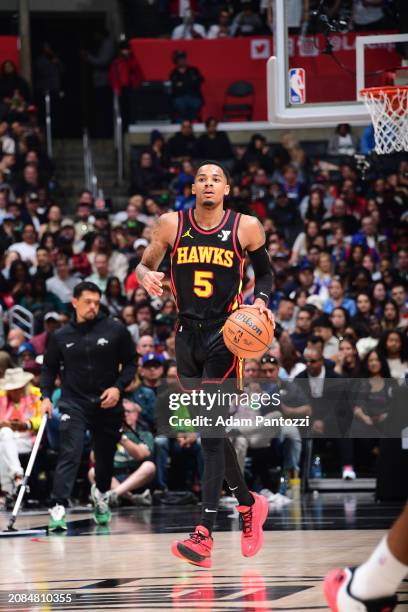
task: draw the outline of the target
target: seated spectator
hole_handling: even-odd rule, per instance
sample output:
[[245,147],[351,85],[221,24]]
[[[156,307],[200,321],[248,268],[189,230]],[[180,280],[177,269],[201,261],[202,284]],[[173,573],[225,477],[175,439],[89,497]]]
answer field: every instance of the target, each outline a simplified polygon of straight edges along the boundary
[[154,340],[152,336],[148,335],[144,335],[139,338],[139,340],[137,343],[136,348],[137,354],[143,357],[145,355],[149,353],[153,353],[154,351]]
[[355,329],[359,337],[363,337],[369,335],[369,320],[370,316],[373,312],[373,306],[371,298],[369,294],[365,292],[358,292],[356,300],[356,314],[352,317],[351,324]]
[[76,276],[72,275],[70,270],[68,258],[65,254],[59,254],[56,259],[56,271],[55,275],[46,281],[46,289],[57,297],[63,304],[67,304],[71,302],[74,287],[81,280]]
[[368,335],[358,340],[356,345],[360,359],[363,359],[367,353],[377,347],[378,344],[383,332],[380,321],[375,314],[369,316],[368,330]]
[[346,328],[350,325],[350,316],[348,311],[343,307],[335,307],[329,316],[331,322],[333,326],[334,334],[339,338],[344,337]]
[[391,289],[391,297],[397,305],[399,311],[399,315],[401,319],[407,319],[408,315],[408,298],[407,289],[404,283],[400,282],[395,282]]
[[300,232],[297,236],[293,244],[290,261],[290,265],[296,265],[304,258],[309,258],[309,253],[315,239],[319,236],[320,230],[319,224],[313,220],[305,222],[305,231]]
[[[282,467],[285,474],[290,477],[298,477],[301,449],[301,439],[299,431],[296,426],[279,425],[272,427],[257,427],[254,418],[254,409],[248,406],[247,400],[231,404],[231,414],[252,424],[236,428],[239,435],[232,436],[231,441],[237,453],[238,463],[243,471],[247,454],[251,457],[252,465],[253,481],[259,478],[262,489],[262,494],[272,500],[270,471],[276,461],[274,450],[279,449],[282,453]],[[288,384],[279,378],[279,365],[275,357],[266,356],[261,359],[261,371],[256,360],[248,360],[244,367],[245,386],[244,390],[245,396],[257,398],[257,394],[264,392],[271,395],[282,392],[280,405],[261,405],[256,414],[260,414],[266,418],[273,419],[291,415],[306,416],[311,414],[311,408],[307,405],[305,397],[297,386],[292,383]]]
[[43,318],[46,312],[51,310],[58,311],[63,311],[63,305],[60,299],[54,294],[46,289],[46,280],[41,276],[33,276],[30,284],[26,283],[22,298],[18,301],[19,305],[27,309],[34,315],[36,330],[41,327]]
[[[224,9],[220,11],[218,19],[218,23],[211,25],[208,31],[207,38],[210,39],[216,39],[230,37],[231,35],[231,26],[230,15],[228,11]],[[212,159],[212,157],[209,158]]]
[[351,245],[352,247],[358,244],[362,245],[365,253],[371,254],[375,262],[379,261],[379,256],[381,249],[381,244],[386,240],[386,236],[378,234],[378,229],[371,216],[362,217],[361,224],[361,231],[356,234],[352,237]]
[[195,16],[193,11],[190,9],[186,14],[183,20],[183,23],[179,25],[174,28],[171,36],[172,40],[184,40],[201,39],[206,38],[206,32],[204,27],[200,24],[194,21]]
[[46,313],[44,317],[44,331],[36,335],[31,338],[31,342],[37,355],[43,355],[45,351],[50,335],[60,328],[61,324],[61,318],[59,313],[54,311]]
[[122,284],[126,277],[128,269],[128,261],[126,255],[114,249],[112,243],[109,238],[104,235],[96,235],[93,241],[91,250],[88,254],[88,259],[91,264],[93,272],[96,273],[95,259],[97,254],[106,254],[108,258],[108,265],[109,275],[116,275]]
[[39,427],[41,418],[40,405],[40,393],[38,389],[29,385],[33,378],[32,374],[26,372],[21,368],[12,368],[6,370],[4,377],[0,381],[0,479],[1,489],[9,495],[15,495],[23,477],[23,469],[18,455],[31,453],[36,432]]
[[[107,283],[106,288],[101,300],[101,304],[107,307],[111,316],[115,317],[120,318],[122,314],[122,311],[126,303],[126,299],[123,295],[120,280],[116,277],[110,277]],[[97,258],[101,256],[99,254],[95,260],[95,263],[97,263]]]
[[333,326],[331,321],[324,315],[313,320],[312,327],[312,331],[315,336],[322,338],[323,342],[323,356],[324,358],[333,360],[338,353],[339,349],[339,340],[333,334]]
[[[168,472],[177,470],[177,478],[178,488],[192,489],[197,478],[201,478],[203,470],[203,461],[201,445],[196,433],[191,428],[182,427],[174,429],[171,437],[161,434],[155,437],[155,459],[157,468],[156,483],[158,490],[165,491],[169,488],[170,480]],[[177,378],[177,369],[175,363],[170,363],[167,369],[165,384],[160,388],[157,399],[157,414],[166,415],[169,409],[169,397],[171,393],[178,393],[182,391]],[[179,415],[187,413],[185,407],[181,406],[171,414]]]
[[168,152],[170,157],[173,161],[185,158],[192,158],[197,157],[197,142],[193,132],[193,127],[190,120],[184,120],[180,127],[180,131],[175,133],[168,141]]
[[41,225],[40,230],[40,237],[42,237],[45,232],[49,232],[53,234],[57,234],[60,230],[62,219],[62,211],[59,205],[55,205],[50,206],[47,212],[46,217],[46,222]]
[[195,196],[192,192],[192,188],[191,184],[185,184],[181,194],[177,195],[174,206],[174,210],[178,211],[179,210],[185,211],[191,208],[194,208],[195,204]]
[[153,130],[150,139],[151,145],[149,150],[152,156],[153,162],[156,166],[157,165],[162,168],[166,168],[169,164],[167,146],[163,136],[159,130]]
[[[133,341],[136,346],[139,340],[139,328],[136,322],[134,306],[130,304],[126,304],[122,310],[121,317],[131,335]],[[152,347],[148,350],[152,351],[155,349],[152,343]]]
[[391,377],[388,365],[384,358],[378,350],[375,349],[368,352],[362,363],[362,374],[363,380],[359,381],[357,392],[352,395],[356,403],[353,408],[354,416],[351,432],[354,437],[365,438],[369,437],[374,438],[378,437],[379,432],[383,431],[384,423],[392,410],[397,384]]
[[393,330],[397,328],[404,328],[408,324],[408,320],[400,317],[399,309],[395,301],[391,299],[387,299],[384,304],[384,311],[381,323],[383,330]]
[[108,283],[109,275],[109,259],[107,253],[96,253],[94,259],[93,263],[93,267],[96,271],[85,279],[87,281],[96,284],[103,294],[106,292]]
[[280,300],[275,318],[275,321],[280,324],[283,329],[291,333],[295,330],[296,321],[295,312],[295,306],[293,301],[289,298],[284,296]]
[[335,132],[329,141],[328,148],[328,154],[332,156],[352,156],[358,151],[358,140],[352,132],[349,124],[344,123],[337,126]]
[[332,278],[328,286],[329,297],[325,301],[323,305],[323,312],[330,315],[335,309],[342,308],[348,312],[349,316],[353,317],[356,313],[356,306],[354,300],[345,297],[345,294],[343,284],[339,277]]
[[333,266],[331,258],[328,252],[321,252],[318,257],[318,262],[314,274],[315,291],[324,302],[329,296],[328,288],[331,282],[333,275]]
[[246,1],[241,3],[242,11],[236,15],[231,26],[231,36],[255,36],[261,33],[263,29],[262,21],[259,15],[253,11],[251,2]]
[[288,164],[288,165],[284,167],[282,174],[282,188],[284,192],[291,201],[296,202],[297,206],[298,206],[304,194],[304,185],[299,176],[299,171],[297,167],[292,164]]
[[11,264],[9,274],[8,282],[4,287],[8,286],[8,290],[10,302],[10,306],[18,302],[24,295],[26,285],[31,283],[31,277],[29,272],[29,268],[26,261],[21,261],[21,259],[16,259]]
[[37,192],[42,186],[42,182],[39,175],[38,169],[36,165],[31,163],[27,163],[24,168],[22,175],[20,177],[16,177],[14,184],[14,190],[17,196],[23,197],[27,193],[33,193]]
[[[306,370],[298,375],[295,380],[299,381],[305,380],[308,384],[302,384],[302,389],[306,396],[308,402],[312,407],[312,431],[316,436],[344,436],[351,423],[351,408],[349,413],[349,406],[346,393],[347,387],[342,381],[341,377],[333,371],[327,372],[323,362],[322,352],[317,349],[307,349],[304,354],[306,365]],[[344,479],[355,479],[356,475],[353,468],[353,455],[352,440],[340,437],[336,441],[338,447],[340,463]]]
[[162,355],[154,353],[145,353],[142,358],[140,372],[140,376],[143,382],[143,386],[153,390],[156,394],[161,382],[164,371],[163,366],[164,359]]
[[175,51],[173,55],[173,60],[175,67],[170,74],[169,78],[171,82],[173,104],[177,119],[181,121],[187,119],[191,120],[195,119],[200,111],[203,104],[203,98],[201,88],[204,79],[199,70],[195,67],[187,65],[187,53],[184,51]]
[[39,246],[37,240],[37,234],[33,224],[26,224],[23,229],[22,236],[22,241],[13,244],[9,247],[9,251],[13,251],[19,254],[20,258],[24,261],[29,262],[33,265],[37,264],[36,263],[36,251]]
[[75,239],[80,240],[87,234],[88,234],[95,230],[92,222],[91,219],[92,204],[90,204],[86,201],[79,201],[76,208],[75,222],[74,226],[75,230]]
[[316,221],[320,225],[327,211],[324,202],[324,194],[321,189],[312,190],[308,199],[308,204],[304,214],[305,221]]
[[379,355],[386,360],[390,371],[391,377],[396,379],[401,383],[408,370],[408,341],[406,336],[400,330],[387,330],[381,337],[377,347]]
[[205,121],[206,129],[206,133],[200,136],[197,142],[197,152],[201,159],[228,161],[233,162],[234,155],[229,137],[226,132],[217,130],[218,122],[214,117],[210,117]]
[[296,323],[295,330],[290,336],[292,342],[299,354],[302,354],[306,346],[307,340],[311,332],[312,322],[312,317],[309,308],[303,307],[305,308],[300,308],[296,317]]
[[22,77],[18,73],[16,65],[10,60],[6,60],[2,64],[0,71],[0,101],[8,108],[10,107],[12,100],[16,92],[20,94],[27,103],[30,97],[29,83]]
[[335,358],[336,364],[333,371],[340,375],[349,378],[357,378],[362,376],[361,369],[361,363],[359,354],[356,345],[350,338],[347,337],[340,340],[339,345],[338,352]]
[[142,152],[138,161],[132,172],[132,180],[131,189],[133,193],[139,193],[143,195],[147,195],[152,191],[161,189],[164,177],[162,170],[158,166],[153,164],[152,156],[149,151]]
[[298,235],[298,231],[301,221],[297,205],[296,205],[295,201],[289,199],[288,195],[282,191],[277,196],[275,205],[269,215],[276,225],[283,233],[288,243],[292,243],[295,236]]
[[[123,404],[124,412],[124,423],[121,437],[114,458],[114,468],[108,504],[114,507],[119,505],[120,501],[134,505],[151,505],[152,501],[150,493],[135,493],[132,492],[144,489],[153,479],[157,468],[151,459],[154,446],[154,440],[152,434],[142,426],[139,420],[142,408],[136,403],[124,398]],[[91,468],[88,475],[91,484],[95,482],[95,469]]]
[[10,356],[13,361],[17,361],[18,351],[20,347],[26,340],[24,333],[21,328],[17,327],[12,327],[14,328],[10,329],[7,335],[7,343],[5,348],[10,355]]

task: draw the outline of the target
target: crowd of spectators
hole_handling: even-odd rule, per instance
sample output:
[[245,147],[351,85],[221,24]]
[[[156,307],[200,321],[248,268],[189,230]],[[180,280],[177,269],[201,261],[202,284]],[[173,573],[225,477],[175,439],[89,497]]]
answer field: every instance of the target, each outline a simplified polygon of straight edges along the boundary
[[[273,346],[263,359],[246,363],[246,385],[253,389],[262,384],[260,376],[279,386],[296,377],[310,381],[310,390],[283,408],[286,414],[310,415],[314,434],[327,435],[329,423],[324,402],[325,378],[362,378],[366,381],[364,398],[350,410],[355,431],[375,434],[391,409],[390,398],[408,370],[408,317],[407,294],[408,272],[408,156],[389,158],[363,180],[349,153],[359,145],[347,126],[338,126],[324,160],[311,158],[292,133],[284,133],[280,144],[270,145],[262,134],[254,134],[245,146],[232,146],[226,133],[218,131],[216,118],[208,118],[206,132],[197,139],[191,121],[185,120],[177,133],[166,141],[159,131],[152,132],[150,146],[139,151],[131,171],[131,192],[126,210],[116,211],[84,189],[79,195],[74,217],[67,216],[55,195],[52,165],[45,152],[43,134],[30,107],[29,92],[14,74],[14,86],[26,104],[16,107],[0,78],[4,116],[0,128],[0,261],[0,474],[2,491],[12,495],[22,477],[21,459],[28,454],[39,420],[38,376],[48,337],[72,315],[70,303],[74,286],[83,278],[96,283],[103,293],[102,310],[127,325],[139,357],[138,373],[125,395],[126,426],[133,435],[134,447],[118,449],[116,480],[112,485],[118,502],[151,503],[150,497],[131,493],[148,485],[159,492],[171,487],[199,491],[202,462],[199,438],[193,431],[177,431],[173,440],[157,432],[157,413],[171,386],[176,385],[175,340],[176,307],[168,284],[161,299],[151,299],[136,278],[135,268],[151,239],[153,222],[167,210],[185,210],[195,205],[191,190],[197,160],[210,157],[222,161],[232,174],[231,193],[225,205],[239,212],[257,216],[264,226],[274,278],[269,307],[274,311],[278,326]],[[252,477],[255,487],[271,489],[265,469],[265,454],[272,457],[271,462],[296,475],[300,469],[302,445],[298,432],[289,429],[275,432],[273,446],[268,438],[251,446],[251,435],[237,449],[245,467],[245,457],[252,457]],[[53,465],[47,453],[58,450],[58,387],[54,396],[54,418],[49,427],[44,473],[50,479]],[[339,443],[337,469],[347,478],[355,475],[352,446]],[[251,303],[254,274],[247,260],[245,267],[244,301]],[[32,328],[22,330],[12,315],[14,306],[25,308]],[[366,470],[374,449],[366,446],[359,472]],[[168,255],[159,269],[169,273]],[[89,469],[90,442],[84,462]]]
[[[166,2],[152,2],[148,8],[146,2],[128,3],[124,3],[128,13],[128,27],[131,35],[150,36],[169,36],[173,39],[210,39],[235,36],[247,36],[267,34],[274,30],[273,0],[213,0],[209,1],[195,0],[186,1],[173,0]],[[397,25],[397,12],[400,8],[398,1],[392,0],[331,0],[324,3],[323,11],[330,20],[344,21],[343,30],[359,30],[386,29]],[[317,21],[313,17],[313,11],[322,10],[320,0],[291,0],[286,3],[287,23],[292,33],[303,31],[313,33],[321,30]]]

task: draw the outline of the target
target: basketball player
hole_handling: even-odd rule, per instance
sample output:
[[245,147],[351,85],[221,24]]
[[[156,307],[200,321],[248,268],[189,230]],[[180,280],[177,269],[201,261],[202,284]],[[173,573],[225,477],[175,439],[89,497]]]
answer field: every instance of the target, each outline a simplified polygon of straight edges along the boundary
[[397,605],[396,591],[400,583],[408,573],[408,502],[402,513],[388,534],[383,539],[366,562],[355,569],[346,568],[331,571],[326,577],[324,585],[325,596],[332,611],[337,612],[391,612]]
[[[171,212],[161,215],[154,229],[151,243],[146,249],[137,270],[138,278],[150,295],[161,296],[164,274],[156,271],[168,248],[171,248],[171,281],[179,315],[176,337],[176,355],[178,374],[182,381],[198,379],[204,383],[220,383],[238,375],[239,361],[226,347],[223,340],[222,327],[231,312],[240,306],[244,259],[244,252],[247,251],[255,273],[254,305],[273,322],[273,315],[267,307],[272,283],[271,267],[265,246],[264,230],[257,218],[224,209],[224,197],[228,195],[230,189],[228,173],[220,163],[209,161],[198,167],[193,186],[193,193],[196,197],[196,208],[183,212]],[[200,523],[187,540],[173,542],[172,553],[192,564],[207,568],[211,567],[211,555],[213,544],[211,533],[214,525],[224,477],[238,500],[243,526],[241,549],[244,556],[254,556],[263,544],[263,525],[269,512],[266,498],[249,491],[239,466],[234,448],[228,438],[204,437],[202,440],[204,467],[202,490],[202,507]]]

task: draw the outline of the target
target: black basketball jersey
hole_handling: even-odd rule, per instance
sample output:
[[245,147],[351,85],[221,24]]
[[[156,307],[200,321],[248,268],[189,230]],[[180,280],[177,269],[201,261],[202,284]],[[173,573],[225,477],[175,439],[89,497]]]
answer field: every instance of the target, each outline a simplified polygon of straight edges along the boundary
[[244,258],[237,234],[240,214],[229,209],[224,211],[224,215],[219,225],[211,230],[205,230],[199,227],[194,217],[194,209],[179,213],[177,237],[171,255],[171,283],[179,314],[186,317],[203,320],[219,319],[236,309],[242,301],[242,285]]

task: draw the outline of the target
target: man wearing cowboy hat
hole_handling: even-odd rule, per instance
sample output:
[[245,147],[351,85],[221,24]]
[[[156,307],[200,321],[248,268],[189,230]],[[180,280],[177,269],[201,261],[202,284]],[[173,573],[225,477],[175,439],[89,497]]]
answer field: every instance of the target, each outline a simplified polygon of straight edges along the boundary
[[0,477],[1,489],[9,495],[14,495],[23,475],[23,470],[19,458],[19,454],[31,453],[33,444],[33,433],[38,430],[41,418],[41,404],[39,396],[39,390],[29,384],[33,378],[33,374],[26,372],[21,368],[10,368],[5,371],[4,378],[0,379]]

